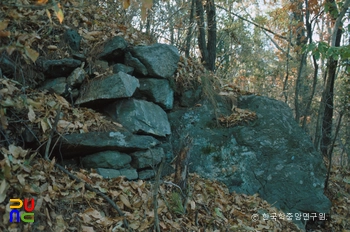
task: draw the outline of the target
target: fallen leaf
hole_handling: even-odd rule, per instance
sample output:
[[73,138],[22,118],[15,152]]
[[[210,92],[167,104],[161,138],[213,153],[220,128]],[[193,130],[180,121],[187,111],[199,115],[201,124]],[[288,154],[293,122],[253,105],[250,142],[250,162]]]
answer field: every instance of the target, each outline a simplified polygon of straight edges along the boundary
[[30,122],[34,122],[36,118],[35,111],[34,113],[33,106],[31,105],[29,105],[28,110],[29,108],[28,117],[28,118]]
[[119,197],[121,201],[122,201],[124,205],[131,209],[132,209],[132,208],[128,199],[127,199],[122,193]]

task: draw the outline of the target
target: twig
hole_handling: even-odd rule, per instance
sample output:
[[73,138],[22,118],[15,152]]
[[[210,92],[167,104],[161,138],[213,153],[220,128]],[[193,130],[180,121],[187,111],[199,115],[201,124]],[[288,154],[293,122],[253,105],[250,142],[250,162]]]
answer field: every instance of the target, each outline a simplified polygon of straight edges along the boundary
[[4,138],[8,144],[9,146],[11,143],[4,132],[3,132],[2,128],[0,128],[0,132],[4,137]]
[[[111,204],[114,209],[118,212],[119,216],[125,217],[125,215],[120,209],[114,202],[113,200],[109,198],[109,197],[98,190],[93,188],[93,187],[86,183],[83,184],[85,184],[85,188],[96,193],[96,194],[100,196],[104,199],[110,204]],[[56,163],[55,162],[54,166],[60,169],[60,170],[66,174],[72,179],[76,180],[79,183],[84,181],[72,174],[68,171],[62,166]],[[131,231],[131,229],[128,224],[127,220],[124,217],[123,221],[124,224],[126,228],[130,231]],[[50,160],[46,160],[49,161],[50,163]]]
[[185,196],[180,186],[177,185],[173,183],[168,181],[164,181],[165,184],[167,184],[177,187],[180,191],[182,196],[185,197]]
[[154,224],[156,232],[160,232],[159,220],[158,213],[158,206],[157,197],[160,183],[160,179],[163,167],[164,162],[164,158],[162,158],[162,160],[160,164],[156,175],[154,187],[153,191],[153,195],[154,213]]
[[48,141],[46,146],[45,153],[45,160],[49,160],[49,151],[54,133],[56,130],[58,123],[61,110],[61,106],[58,106],[58,108],[56,112],[56,115],[53,127],[52,127]]

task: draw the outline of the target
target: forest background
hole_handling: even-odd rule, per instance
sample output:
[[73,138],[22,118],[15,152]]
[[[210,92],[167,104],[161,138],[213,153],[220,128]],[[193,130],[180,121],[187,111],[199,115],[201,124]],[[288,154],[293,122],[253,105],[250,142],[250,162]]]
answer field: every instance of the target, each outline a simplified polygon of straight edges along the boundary
[[[337,165],[346,166],[350,163],[350,143],[348,143],[350,134],[349,118],[350,102],[350,69],[349,0],[341,1],[327,0],[323,1],[311,0],[236,1],[228,0],[194,0],[154,1],[151,7],[149,0],[143,1],[143,5],[126,0],[122,3],[125,10],[119,17],[124,20],[124,24],[129,24],[151,36],[155,41],[173,44],[187,57],[196,57],[201,60],[207,69],[215,72],[222,85],[233,83],[243,90],[277,99],[285,102],[292,108],[296,120],[300,125],[310,136],[317,150],[321,152],[326,159],[334,161]],[[116,6],[111,2],[105,2],[111,6]]]

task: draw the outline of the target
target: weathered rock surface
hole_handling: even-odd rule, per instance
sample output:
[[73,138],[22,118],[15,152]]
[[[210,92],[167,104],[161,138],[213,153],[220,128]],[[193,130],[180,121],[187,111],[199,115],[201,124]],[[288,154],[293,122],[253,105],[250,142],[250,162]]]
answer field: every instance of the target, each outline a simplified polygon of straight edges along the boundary
[[168,78],[172,77],[175,72],[176,71],[180,56],[176,47],[170,45],[162,44],[157,43],[150,46],[139,46],[133,47],[130,51],[133,57],[142,63],[147,70],[147,73],[145,73],[144,68],[140,69],[139,65],[137,65],[127,62],[127,65],[134,67],[136,71],[144,75],[148,75],[153,77],[164,78]]
[[125,41],[123,37],[117,36],[116,36],[105,43],[104,48],[104,49],[100,55],[99,54],[98,59],[106,60],[107,61],[116,63],[123,60],[124,52],[127,46],[127,42]]
[[141,63],[141,61],[136,58],[132,56],[130,52],[126,52],[125,55],[125,63],[126,65],[134,68],[135,72],[144,76],[148,75],[148,73],[147,69],[143,63]]
[[82,163],[85,168],[106,168],[119,169],[123,168],[128,164],[131,162],[131,156],[127,155],[127,154],[116,151],[104,151],[102,152],[101,152],[89,155],[82,158]]
[[[182,136],[189,134],[193,139],[193,145],[191,149],[191,164],[190,171],[195,172],[206,178],[216,179],[225,183],[231,191],[248,194],[258,193],[263,198],[286,212],[294,213],[299,212],[312,212],[325,213],[329,212],[331,204],[323,192],[326,170],[320,154],[316,152],[308,136],[295,122],[290,108],[282,102],[265,97],[253,96],[245,96],[240,98],[238,107],[255,111],[259,118],[248,125],[229,128],[221,128],[216,126],[214,110],[208,102],[202,102],[202,107],[181,110],[168,114],[174,132],[172,137],[173,147],[179,147]],[[230,109],[223,101],[219,101],[217,114],[230,115]],[[295,222],[302,226],[301,222]]]
[[123,169],[119,170],[113,169],[97,168],[96,171],[103,177],[109,179],[116,178],[120,176],[124,176],[129,180],[134,180],[138,178],[138,174],[136,170],[134,169]]
[[72,29],[68,29],[64,34],[63,37],[65,42],[69,45],[71,49],[75,51],[79,51],[80,47],[80,43],[82,39],[82,38],[76,30]]
[[123,64],[118,63],[118,64],[113,65],[113,73],[117,73],[120,72],[120,71],[128,74],[131,75],[133,74],[134,68]]
[[164,153],[163,148],[158,147],[144,151],[139,151],[129,154],[133,157],[132,158],[131,166],[137,169],[141,169],[143,168],[150,167],[155,168],[161,161],[164,156]]
[[162,107],[163,109],[168,110],[173,108],[174,95],[174,91],[173,90],[170,86],[169,81],[165,79],[145,78],[139,78],[140,86],[138,91],[138,95],[148,98],[146,100],[156,103]]
[[91,81],[88,85],[84,86],[85,90],[81,92],[80,97],[76,100],[75,104],[84,104],[88,103],[92,104],[96,101],[101,100],[111,100],[119,98],[129,97],[133,95],[137,87],[139,87],[139,83],[138,79],[123,72],[118,73],[110,76],[103,79],[95,79]]
[[143,170],[138,173],[138,178],[142,180],[145,180],[153,178],[155,175],[155,171],[151,169],[145,169],[147,170]]
[[78,68],[77,68],[68,76],[67,80],[67,84],[71,87],[77,87],[81,85],[85,79],[86,73],[84,69],[80,67]]
[[37,65],[42,69],[44,74],[49,77],[52,78],[62,77],[66,77],[77,68],[81,66],[81,62],[82,61],[73,59],[67,58],[63,58],[65,59],[55,60],[46,60],[38,59],[37,61]]
[[144,135],[134,135],[129,132],[125,131],[113,131],[109,132],[92,132],[80,134],[73,134],[65,135],[62,139],[61,151],[63,155],[67,157],[77,155],[86,155],[102,151],[110,150],[127,151],[131,151],[144,150],[155,146],[159,144],[159,141],[153,137]]
[[134,133],[149,134],[157,136],[165,136],[171,134],[170,125],[166,114],[162,108],[155,104],[147,101],[142,100],[130,99],[126,99],[113,103],[108,106],[106,110],[113,119],[120,123],[132,132]]
[[65,77],[61,77],[59,78],[49,79],[45,80],[41,87],[38,89],[42,90],[44,89],[50,91],[51,93],[51,91],[57,94],[61,95],[67,92],[67,86],[66,79]]

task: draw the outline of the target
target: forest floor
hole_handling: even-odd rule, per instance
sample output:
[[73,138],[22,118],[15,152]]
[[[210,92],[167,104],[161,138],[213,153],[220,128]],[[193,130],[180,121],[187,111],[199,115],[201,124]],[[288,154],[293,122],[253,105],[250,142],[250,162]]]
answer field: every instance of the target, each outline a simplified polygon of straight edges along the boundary
[[[172,182],[173,176],[162,177],[157,188],[157,183],[150,181],[127,181],[122,177],[110,180],[104,179],[92,170],[65,168],[82,182],[75,180],[55,166],[55,159],[48,161],[29,151],[15,146],[10,146],[9,149],[2,148],[1,153],[5,156],[0,161],[1,172],[0,177],[0,231],[22,232],[29,231],[126,231],[126,227],[134,231],[154,231],[157,223],[161,231],[299,231],[297,227],[279,210],[270,205],[256,194],[252,196],[243,194],[229,193],[225,185],[214,181],[201,178],[195,174],[191,174],[189,178],[189,192],[185,205],[177,188]],[[350,214],[350,172],[336,168],[332,172],[328,194],[332,202],[331,214],[327,216],[327,221],[316,220],[308,225],[308,231],[340,231],[345,232],[350,231],[350,223],[348,219]],[[34,215],[35,221],[31,223],[11,223],[9,219],[10,211],[10,199],[26,199],[34,198]],[[125,216],[120,215],[117,210],[121,211]],[[105,196],[113,202],[108,202]],[[158,206],[155,206],[155,198]]]

